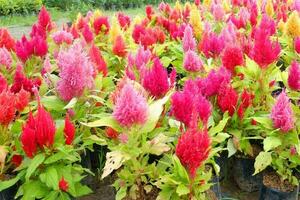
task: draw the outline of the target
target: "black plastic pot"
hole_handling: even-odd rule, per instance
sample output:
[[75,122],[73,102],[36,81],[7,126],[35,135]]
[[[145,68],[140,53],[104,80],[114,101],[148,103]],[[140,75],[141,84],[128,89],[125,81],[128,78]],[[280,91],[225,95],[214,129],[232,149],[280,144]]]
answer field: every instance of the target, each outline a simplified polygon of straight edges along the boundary
[[219,176],[219,182],[221,182],[225,179],[228,169],[228,153],[224,151],[220,155],[220,157],[216,157],[215,160],[215,162],[219,165],[220,169]]
[[214,192],[218,200],[221,200],[222,199],[221,186],[220,188],[219,176],[213,176],[211,182],[212,184],[213,182],[213,184],[210,189]]
[[263,184],[262,184],[260,192],[260,195],[259,200],[297,200],[298,198],[299,186],[296,187],[293,192],[282,192],[278,190],[271,188],[268,187]]
[[247,192],[251,192],[258,191],[260,188],[262,184],[262,174],[258,174],[254,176],[253,177],[254,170],[255,172],[254,165],[255,159],[243,158],[236,158],[234,162],[233,169],[233,177],[236,183],[241,190]]
[[18,190],[18,184],[16,184],[12,186],[11,187],[4,190],[0,192],[0,200],[13,200]]

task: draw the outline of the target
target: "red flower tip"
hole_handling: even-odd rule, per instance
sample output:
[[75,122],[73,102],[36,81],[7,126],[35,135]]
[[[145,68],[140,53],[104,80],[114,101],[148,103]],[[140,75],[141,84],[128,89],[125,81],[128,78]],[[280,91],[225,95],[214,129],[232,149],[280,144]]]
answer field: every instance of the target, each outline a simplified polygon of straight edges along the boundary
[[178,143],[176,147],[176,153],[177,157],[181,160],[182,165],[186,167],[190,174],[191,178],[194,178],[197,170],[208,157],[210,149],[211,140],[210,139],[207,131],[198,131],[195,129],[190,129],[181,135],[178,141]]
[[64,178],[63,176],[59,182],[59,188],[61,191],[68,192],[66,191],[70,188],[69,187],[68,183]]
[[113,53],[118,56],[121,57],[125,57],[127,53],[126,48],[126,47],[123,37],[119,35],[119,37],[118,35],[114,42],[113,49]]
[[23,157],[20,155],[13,155],[12,160],[11,158],[11,162],[16,166],[14,167],[19,167],[21,164],[23,160]]
[[66,115],[65,121],[64,134],[65,138],[65,142],[67,145],[71,145],[74,139],[75,133],[75,127],[74,125],[70,120],[68,112]]
[[222,112],[224,112],[228,111],[231,116],[233,115],[236,109],[238,99],[238,95],[236,91],[230,86],[222,86],[218,94],[217,101],[218,105]]
[[105,130],[106,136],[109,138],[114,139],[118,138],[119,134],[119,133],[112,128],[111,127],[107,127]]

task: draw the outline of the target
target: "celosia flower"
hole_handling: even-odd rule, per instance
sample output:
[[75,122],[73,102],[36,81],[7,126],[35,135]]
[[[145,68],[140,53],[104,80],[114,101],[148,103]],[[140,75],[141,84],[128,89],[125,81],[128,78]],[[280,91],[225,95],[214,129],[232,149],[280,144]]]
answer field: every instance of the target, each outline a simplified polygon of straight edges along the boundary
[[225,43],[225,41],[219,36],[215,34],[217,33],[211,32],[204,34],[202,39],[198,46],[199,50],[203,52],[206,57],[209,58],[211,57],[214,58],[220,54],[224,47]]
[[30,111],[26,124],[23,126],[22,130],[21,139],[22,147],[27,157],[32,158],[33,158],[37,151],[36,133],[35,130],[35,120],[33,117],[31,112]]
[[175,119],[182,122],[188,127],[190,127],[194,125],[194,123],[198,123],[198,119],[200,118],[204,124],[206,124],[211,114],[212,108],[212,107],[209,101],[203,96],[202,96],[196,83],[197,82],[191,81],[193,80],[189,80],[185,83],[184,90],[181,92],[176,92],[172,95],[171,100],[171,106],[170,115],[175,117]]
[[189,50],[185,53],[184,60],[184,65],[183,63],[185,70],[192,72],[197,72],[203,69],[203,65],[202,61],[198,55],[196,54],[197,53],[191,50]]
[[137,68],[137,69],[141,69],[143,65],[147,64],[150,60],[152,56],[152,54],[150,50],[148,49],[145,50],[144,47],[140,46],[137,52],[135,59],[135,64]]
[[147,5],[145,8],[145,13],[146,11],[147,18],[151,20],[152,16],[154,13],[153,7],[151,5]]
[[10,89],[13,93],[18,93],[22,88],[27,91],[33,94],[33,88],[36,87],[38,88],[41,84],[41,80],[37,78],[38,79],[28,79],[23,72],[22,68],[24,68],[20,65],[18,65],[16,70],[14,78],[14,82]]
[[25,35],[23,35],[22,39],[16,42],[16,53],[19,58],[24,62],[26,62],[29,58],[34,52],[34,43],[33,45],[32,41],[28,41]]
[[92,45],[90,49],[89,54],[91,60],[96,66],[96,71],[103,73],[104,76],[106,76],[108,72],[107,66],[105,61],[99,49],[93,44]]
[[58,65],[60,69],[59,75],[61,78],[57,84],[57,89],[60,96],[64,101],[68,101],[75,97],[80,97],[83,93],[85,88],[93,88],[93,75],[94,73],[93,66],[86,54],[83,50],[82,46],[78,43],[76,43],[67,50],[60,50],[58,57]]
[[222,67],[217,71],[215,70],[214,69],[210,71],[207,77],[203,79],[199,79],[197,80],[199,89],[203,95],[208,97],[216,95],[219,91],[222,85],[225,85],[229,83],[231,79],[231,75],[229,71],[226,68]]
[[126,30],[130,25],[131,22],[130,17],[121,12],[120,11],[117,15],[118,21],[121,27]]
[[223,66],[227,69],[232,73],[234,74],[235,72],[235,67],[241,65],[245,64],[244,63],[243,51],[237,46],[231,46],[231,45],[226,47],[223,53],[222,60]]
[[177,156],[180,160],[182,164],[188,171],[192,179],[193,178],[194,178],[198,169],[208,157],[211,148],[210,146],[211,142],[208,134],[207,131],[198,131],[195,129],[191,129],[183,133],[178,140],[178,144],[176,146],[176,154]]
[[300,20],[299,13],[297,11],[293,11],[290,15],[286,23],[286,32],[293,37],[293,38],[298,37],[300,36]]
[[118,56],[121,57],[125,57],[127,53],[126,48],[126,46],[123,38],[120,34],[119,36],[117,36],[114,42],[113,47],[113,53]]
[[295,61],[293,61],[291,65],[289,70],[288,83],[289,87],[294,90],[299,91],[300,89],[300,67],[299,63],[298,63]]
[[4,47],[2,48],[0,48],[0,65],[4,65],[7,69],[10,69],[12,64],[12,58],[10,52]]
[[148,115],[148,107],[146,98],[139,93],[135,89],[130,83],[126,83],[123,87],[120,92],[120,94],[116,100],[116,102],[113,113],[113,117],[123,126],[130,127],[135,124],[143,124],[146,122]]
[[128,135],[126,133],[122,133],[118,135],[118,139],[121,143],[126,144],[128,141]]
[[8,31],[8,30],[4,28],[0,28],[0,48],[4,47],[8,50],[10,51],[11,50],[15,50],[15,41]]
[[217,99],[217,103],[222,112],[224,112],[228,111],[228,113],[232,116],[237,108],[236,109],[238,99],[238,95],[234,89],[230,86],[224,85],[220,88]]
[[74,125],[70,120],[69,114],[67,112],[65,119],[65,125],[64,130],[65,142],[67,145],[71,145],[74,139],[75,133],[75,127]]
[[107,34],[110,28],[109,21],[108,22],[108,17],[99,17],[94,20],[94,25],[93,23],[94,30],[97,35],[100,33],[98,32],[105,32],[103,33]]
[[46,30],[49,31],[53,28],[52,27],[51,17],[45,7],[46,6],[42,6],[42,7],[39,14],[38,19],[38,24]]
[[284,91],[277,97],[277,100],[275,104],[272,109],[271,116],[271,120],[272,118],[274,128],[278,128],[279,129],[283,132],[285,133],[293,129],[295,125],[294,124],[295,120],[294,119],[294,115],[291,106],[290,101],[288,97]]
[[193,32],[192,28],[189,25],[185,27],[183,39],[183,48],[184,52],[187,52],[189,50],[195,51],[196,47],[196,40],[194,39]]
[[39,106],[38,111],[36,115],[33,120],[34,120],[34,128],[36,139],[36,141],[40,148],[43,149],[46,145],[46,147],[50,147],[52,146],[54,142],[54,138],[56,130],[54,121],[49,113],[40,105]]
[[68,182],[63,178],[65,177],[62,177],[59,182],[59,189],[62,191],[67,192],[69,188]]
[[142,76],[142,84],[145,89],[153,96],[157,98],[159,98],[165,95],[168,91],[170,87],[168,79],[168,73],[166,69],[164,68],[162,64],[158,58],[156,58],[151,69],[146,69]]
[[192,27],[196,38],[199,39],[202,35],[203,31],[203,27],[201,19],[200,10],[197,8],[195,7],[194,6],[190,12],[190,19],[189,23],[190,23]]
[[14,94],[8,91],[2,91],[0,94],[0,124],[4,125],[8,125],[14,119],[16,111],[15,106],[15,98]]
[[11,158],[11,162],[15,165],[13,166],[18,167],[22,164],[23,158],[21,155],[13,155],[12,160]]
[[90,28],[88,24],[85,24],[82,31],[82,34],[84,38],[87,43],[91,43],[92,42],[94,38],[93,33]]
[[31,42],[33,45],[33,51],[36,56],[38,56],[42,57],[46,55],[48,51],[48,45],[46,39],[45,39],[41,37],[37,36],[33,38],[32,38]]
[[15,107],[19,112],[22,112],[27,105],[28,105],[30,98],[30,93],[26,91],[23,88],[16,94]]
[[252,104],[252,101],[254,97],[254,95],[249,92],[245,89],[242,93],[241,96],[241,103],[242,107],[246,109],[247,108]]
[[108,138],[114,139],[118,138],[119,133],[112,128],[111,127],[107,127],[105,130],[105,133]]
[[265,68],[270,64],[277,60],[279,56],[281,50],[280,45],[278,42],[272,42],[269,38],[269,33],[264,30],[260,29],[259,29],[255,31],[254,41],[254,45],[250,53],[250,57],[262,68]]
[[60,45],[64,43],[69,44],[71,44],[73,40],[73,35],[70,33],[66,31],[62,30],[60,31],[58,31],[52,34],[52,38],[57,45]]
[[224,19],[225,13],[225,12],[222,5],[219,3],[215,4],[215,2],[211,7],[211,11],[216,21],[222,21],[223,17]]
[[41,26],[38,24],[34,24],[32,27],[30,34],[31,39],[32,38],[36,37],[40,37],[44,39],[48,38],[47,37],[47,33],[45,29]]
[[294,42],[294,46],[295,50],[299,55],[300,53],[300,37],[297,37]]
[[5,90],[6,90],[8,85],[7,86],[7,81],[4,76],[2,76],[1,72],[0,74],[0,93]]

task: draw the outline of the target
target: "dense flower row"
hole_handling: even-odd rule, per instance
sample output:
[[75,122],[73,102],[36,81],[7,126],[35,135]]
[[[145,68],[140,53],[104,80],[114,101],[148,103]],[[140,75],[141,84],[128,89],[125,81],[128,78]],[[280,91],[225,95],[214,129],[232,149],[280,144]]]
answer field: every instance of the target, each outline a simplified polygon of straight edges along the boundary
[[[16,177],[24,183],[20,188],[25,190],[33,182],[46,188],[40,196],[47,197],[49,191],[64,191],[51,194],[64,198],[68,194],[75,197],[86,194],[89,190],[72,179],[72,173],[84,173],[77,168],[83,148],[92,148],[92,143],[107,145],[114,157],[109,156],[103,172],[103,177],[123,165],[115,188],[122,197],[130,190],[138,190],[128,195],[142,195],[141,187],[153,182],[161,192],[160,196],[175,187],[171,200],[186,194],[199,200],[205,189],[201,189],[209,179],[207,166],[216,166],[215,159],[222,149],[227,149],[229,155],[236,154],[250,156],[260,163],[262,154],[271,158],[263,165],[257,164],[256,173],[271,165],[275,171],[292,184],[299,184],[294,181],[294,173],[299,164],[299,116],[300,66],[299,62],[300,44],[300,1],[263,1],[243,0],[221,1],[217,0],[201,2],[197,0],[192,4],[181,5],[178,1],[174,7],[162,2],[156,10],[151,6],[145,7],[145,17],[138,16],[134,19],[121,12],[110,18],[98,11],[90,12],[83,17],[80,13],[71,26],[56,27],[45,7],[41,8],[37,23],[33,25],[30,34],[18,40],[14,39],[5,28],[0,28],[0,120],[2,135],[0,141],[0,166],[8,172],[12,167],[6,163],[14,162],[20,175]],[[154,165],[167,160],[171,164],[157,176],[148,159],[150,154],[163,155],[162,160],[156,160]],[[261,149],[258,155],[253,152],[252,141],[258,139]],[[56,174],[55,186],[46,181],[49,172]],[[180,159],[180,166],[187,170],[188,176],[182,175],[176,159]],[[38,162],[35,172],[28,175],[31,164]],[[119,166],[109,166],[112,158],[120,162]],[[178,193],[177,187],[185,187],[188,193]],[[130,175],[136,174],[131,183],[127,179]],[[75,187],[82,187],[82,194]],[[140,162],[141,166],[137,166],[133,162]],[[168,182],[166,177],[176,180]],[[285,167],[277,163],[285,162]],[[62,156],[69,153],[69,157]]]

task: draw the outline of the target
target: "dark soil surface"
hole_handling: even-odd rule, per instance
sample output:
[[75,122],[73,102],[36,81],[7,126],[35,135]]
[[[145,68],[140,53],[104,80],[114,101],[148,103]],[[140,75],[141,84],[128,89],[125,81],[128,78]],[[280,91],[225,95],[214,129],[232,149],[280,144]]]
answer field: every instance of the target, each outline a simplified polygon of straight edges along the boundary
[[263,178],[263,181],[264,185],[270,188],[273,188],[280,191],[285,192],[290,192],[294,191],[295,187],[292,185],[287,181],[281,181],[279,176],[274,172],[268,172],[267,174],[266,172]]

